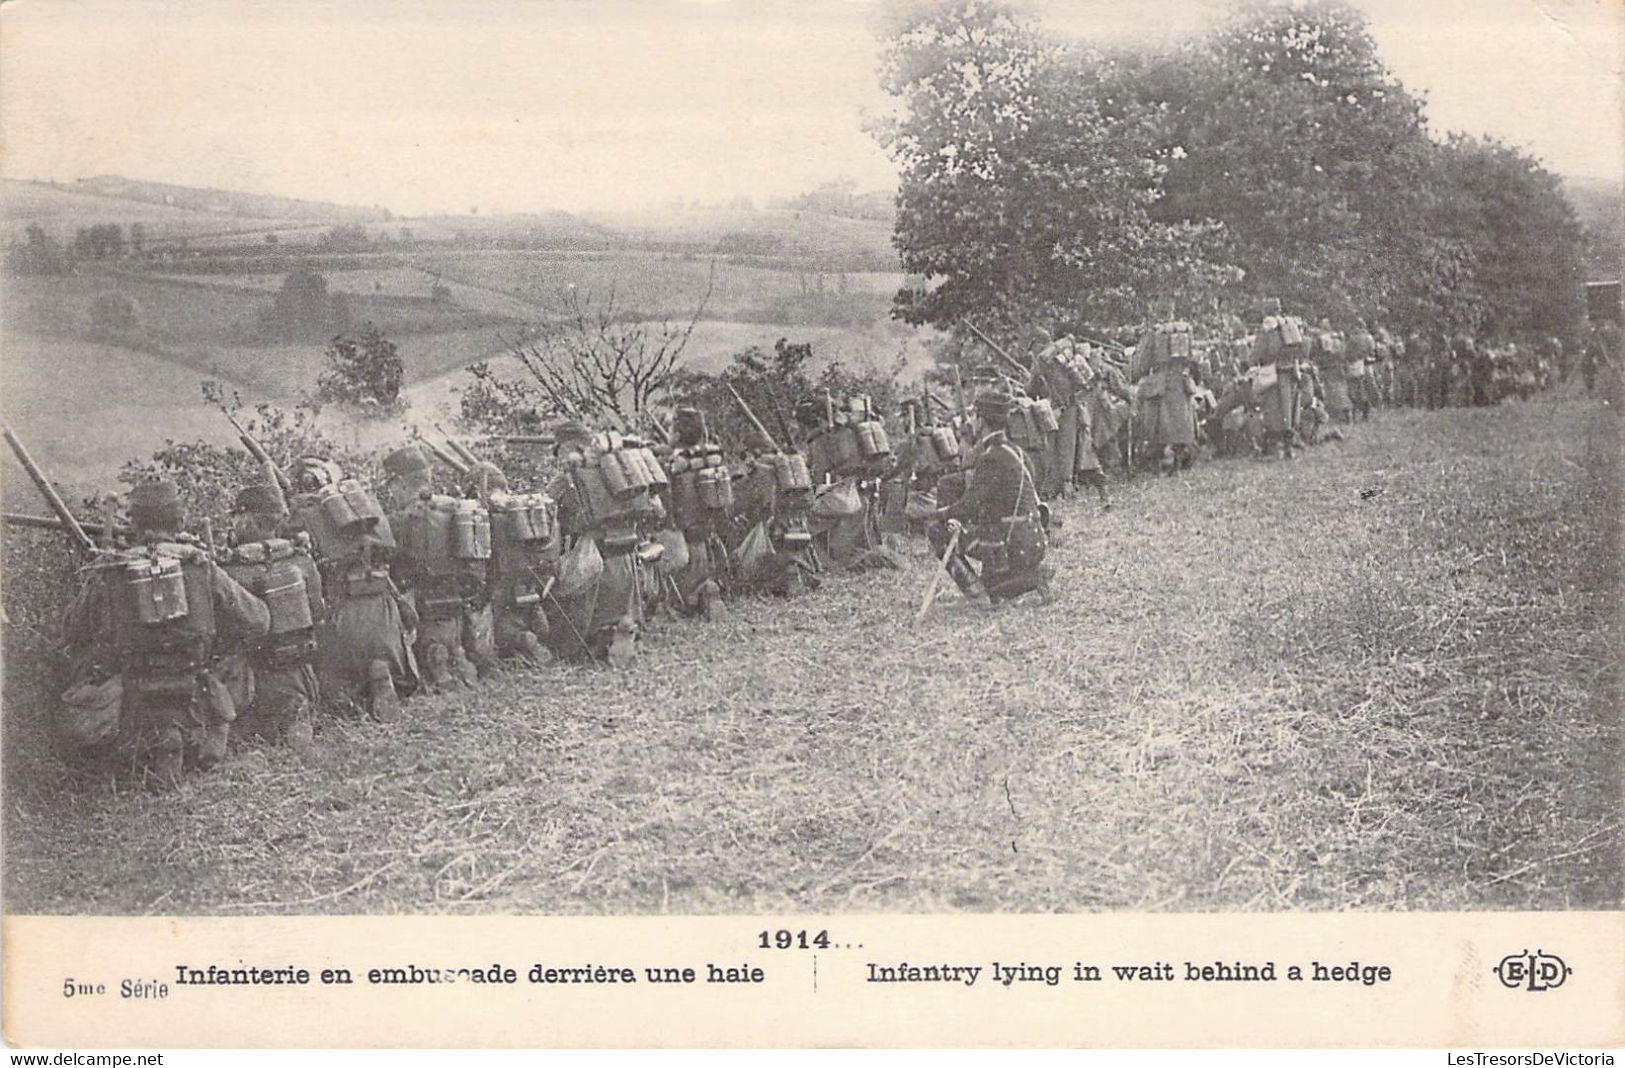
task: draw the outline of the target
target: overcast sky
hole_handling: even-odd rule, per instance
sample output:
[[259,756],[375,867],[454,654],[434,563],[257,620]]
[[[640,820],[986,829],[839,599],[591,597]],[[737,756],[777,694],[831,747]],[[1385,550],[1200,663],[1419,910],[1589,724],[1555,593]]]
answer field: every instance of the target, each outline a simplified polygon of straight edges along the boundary
[[[891,163],[863,130],[863,119],[887,106],[876,82],[874,12],[866,0],[480,0],[472,2],[147,2],[143,0],[12,0],[0,8],[0,171],[9,177],[70,179],[102,173],[391,207],[405,213],[636,207],[661,200],[782,197],[846,175],[875,190],[893,185]],[[1408,86],[1427,92],[1434,127],[1500,135],[1567,174],[1619,178],[1625,171],[1620,92],[1625,4],[1617,0],[1361,0],[1386,60]],[[1218,0],[1039,0],[1043,21],[1070,34],[1113,40],[1194,30],[1226,5]]]

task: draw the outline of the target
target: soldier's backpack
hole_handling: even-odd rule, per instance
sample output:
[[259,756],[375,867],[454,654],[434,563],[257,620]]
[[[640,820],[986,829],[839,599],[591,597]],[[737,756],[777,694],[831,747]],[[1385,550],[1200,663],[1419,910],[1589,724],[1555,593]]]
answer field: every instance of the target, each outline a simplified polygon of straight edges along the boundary
[[561,548],[558,526],[557,503],[544,493],[514,494],[498,493],[490,497],[491,547],[493,598],[501,607],[526,608],[539,604],[548,578],[556,573]]
[[658,520],[663,513],[657,494],[671,485],[668,476],[650,450],[636,446],[627,446],[613,438],[607,443],[612,447],[571,454],[565,458],[563,466],[582,529],[564,531],[572,535],[594,532],[604,539],[605,548],[621,550],[633,548],[639,540],[636,530],[638,524]]
[[919,430],[916,434],[917,451],[920,458],[920,468],[928,470],[937,470],[954,466],[960,460],[960,446],[952,427],[926,427]]
[[1292,357],[1295,349],[1301,348],[1305,340],[1301,320],[1292,316],[1268,316],[1264,320],[1255,336],[1250,358],[1254,364],[1279,362]]
[[266,604],[270,617],[270,625],[260,650],[261,660],[279,666],[308,662],[316,652],[315,629],[316,621],[311,612],[310,595],[305,575],[305,566],[310,560],[303,550],[289,539],[270,539],[235,546],[223,560],[227,573]]
[[1042,433],[1037,420],[1033,413],[1033,402],[1026,398],[1018,398],[1010,408],[1007,425],[1007,437],[1011,442],[1024,448],[1041,448],[1043,444]]
[[719,445],[706,444],[682,449],[671,459],[670,486],[671,518],[677,529],[688,530],[731,514],[735,504],[732,472],[726,464]]
[[1059,421],[1052,404],[1047,398],[1038,398],[1031,401],[1029,411],[1034,429],[1040,434],[1059,431]]
[[399,548],[397,564],[406,574],[405,584],[414,589],[417,610],[424,619],[447,619],[459,612],[464,602],[479,595],[486,583],[491,551],[490,513],[480,501],[434,494],[422,496],[397,517]]
[[371,491],[352,478],[300,496],[291,503],[294,525],[305,532],[311,540],[311,552],[324,573],[341,574],[357,561],[384,559],[396,552],[397,544],[390,522]]

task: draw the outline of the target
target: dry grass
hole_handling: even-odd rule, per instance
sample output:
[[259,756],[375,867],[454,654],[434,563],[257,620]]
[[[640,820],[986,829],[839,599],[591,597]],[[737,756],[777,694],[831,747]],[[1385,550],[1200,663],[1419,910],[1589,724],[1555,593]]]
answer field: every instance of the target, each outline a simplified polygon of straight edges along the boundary
[[36,744],[40,707],[7,707],[6,894],[14,912],[552,912],[1618,907],[1622,889],[1618,419],[1590,402],[1545,400],[1493,410],[1392,414],[1290,465],[1229,461],[1124,488],[1112,513],[1066,504],[1056,606],[978,615],[950,595],[917,632],[906,626],[929,565],[922,548],[904,573],[839,578],[796,602],[743,601],[723,624],[667,623],[649,638],[635,674],[581,668],[510,672],[471,695],[412,701],[402,724],[323,723],[320,762],[307,768],[282,749],[251,748],[170,796],[150,796],[55,763]]

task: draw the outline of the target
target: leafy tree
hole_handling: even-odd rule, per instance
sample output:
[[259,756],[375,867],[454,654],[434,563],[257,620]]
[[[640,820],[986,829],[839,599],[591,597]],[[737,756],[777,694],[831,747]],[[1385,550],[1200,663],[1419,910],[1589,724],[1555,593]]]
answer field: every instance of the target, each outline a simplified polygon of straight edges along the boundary
[[124,232],[118,224],[108,223],[78,228],[73,247],[75,255],[80,258],[98,260],[122,257],[124,249]]
[[348,303],[343,294],[329,293],[327,278],[310,268],[300,268],[287,274],[269,309],[261,314],[261,327],[275,336],[305,339],[329,338],[350,328],[351,319]]
[[1461,252],[1465,264],[1457,290],[1473,319],[1462,324],[1499,337],[1535,334],[1577,338],[1584,322],[1583,232],[1556,176],[1540,167],[1530,156],[1497,141],[1456,136],[1438,150],[1432,228]]
[[[237,491],[250,482],[262,479],[265,475],[247,451],[236,447],[226,448],[204,440],[182,442],[171,439],[144,460],[128,460],[119,474],[119,481],[129,487],[151,477],[164,476],[174,479],[195,532],[205,516],[214,518],[221,532]],[[203,381],[202,399],[211,406],[223,406],[232,411],[281,468],[291,471],[303,455],[319,455],[338,460],[346,472],[368,480],[374,475],[369,454],[348,450],[317,427],[315,409],[305,404],[290,410],[264,403],[248,410],[238,395],[214,380]]]
[[882,85],[899,101],[903,115],[876,131],[902,169],[894,237],[906,271],[925,277],[927,286],[899,293],[893,312],[908,322],[950,326],[965,315],[1008,337],[1029,321],[1130,316],[1146,295],[1198,287],[1211,279],[1200,250],[1209,228],[1152,218],[1162,168],[1151,157],[1148,125],[1135,103],[1116,88],[1121,72],[1107,56],[1055,40],[1013,9],[989,0],[951,0],[936,7],[911,9],[893,26],[883,59]]
[[7,255],[7,268],[19,274],[63,274],[71,270],[71,262],[57,243],[38,223],[30,223],[25,230],[26,243],[10,246]]
[[374,324],[367,322],[356,336],[341,335],[332,339],[326,352],[328,367],[319,377],[316,398],[320,402],[341,404],[369,410],[375,415],[398,413],[406,407],[402,392],[404,384],[404,365],[397,348]]
[[770,352],[754,346],[735,354],[729,364],[717,373],[683,370],[671,384],[667,399],[672,407],[687,406],[704,411],[713,437],[732,450],[741,448],[753,427],[733,396],[736,391],[781,447],[794,447],[802,444],[806,433],[797,425],[796,412],[804,406],[822,407],[829,397],[838,402],[853,394],[868,394],[879,409],[888,410],[894,405],[902,360],[890,367],[861,371],[833,362],[814,372],[812,368],[813,348],[810,343],[794,343],[780,337]]
[[1356,313],[1384,312],[1438,254],[1415,224],[1424,204],[1430,151],[1420,104],[1382,64],[1361,12],[1341,0],[1314,0],[1308,3],[1243,3],[1228,23],[1209,37],[1128,61],[1137,67],[1134,90],[1155,125],[1156,154],[1168,172],[1154,215],[1165,222],[1217,221],[1224,237],[1219,255],[1244,272],[1244,282],[1231,294],[1239,305],[1263,295],[1279,296],[1293,310],[1345,320]]

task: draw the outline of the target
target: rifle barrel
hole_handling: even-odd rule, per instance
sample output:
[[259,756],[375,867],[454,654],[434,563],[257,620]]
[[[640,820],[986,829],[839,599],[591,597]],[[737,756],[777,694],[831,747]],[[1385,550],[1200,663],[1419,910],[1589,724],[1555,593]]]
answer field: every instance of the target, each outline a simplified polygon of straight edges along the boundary
[[[10,526],[59,531],[63,531],[68,529],[59,518],[7,512],[0,514],[0,521]],[[102,536],[108,528],[103,523],[91,521],[78,524],[86,533],[93,536]],[[114,535],[127,535],[131,533],[130,528],[120,525],[113,528]]]
[[731,382],[723,382],[747,418],[769,443],[777,450],[778,446],[769,432],[756,416],[747,403],[734,387]]
[[519,435],[502,435],[501,440],[513,444],[553,446],[557,443],[556,437],[551,435]]
[[83,550],[95,552],[95,544],[27,452],[21,442],[9,427],[5,427],[2,434],[19,461],[62,524],[62,528],[68,530]]
[[962,318],[958,320],[964,325],[1004,361],[1023,375],[1029,373],[1029,368],[1019,362],[968,319]]
[[239,421],[232,412],[222,404],[219,408],[238,435],[243,446],[255,460],[265,466],[272,475],[284,493],[291,493],[294,487],[292,481],[257,440]]
[[433,456],[452,469],[459,475],[468,475],[471,466],[464,463],[447,449],[426,438],[422,438],[419,443],[427,449]]

